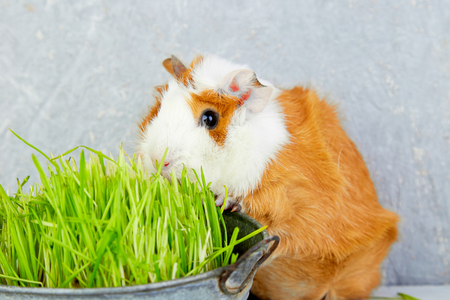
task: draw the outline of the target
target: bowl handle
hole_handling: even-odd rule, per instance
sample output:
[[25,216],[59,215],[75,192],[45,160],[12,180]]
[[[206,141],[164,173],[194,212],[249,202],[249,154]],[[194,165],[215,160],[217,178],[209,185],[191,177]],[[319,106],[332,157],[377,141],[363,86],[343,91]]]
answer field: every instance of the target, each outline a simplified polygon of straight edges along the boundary
[[[280,240],[279,236],[275,235],[262,240],[253,246],[246,252],[232,265],[220,275],[219,286],[223,293],[227,295],[233,295],[242,291],[249,283],[253,278],[257,270],[262,263],[274,252],[278,245]],[[273,242],[269,249],[267,249],[269,243]]]

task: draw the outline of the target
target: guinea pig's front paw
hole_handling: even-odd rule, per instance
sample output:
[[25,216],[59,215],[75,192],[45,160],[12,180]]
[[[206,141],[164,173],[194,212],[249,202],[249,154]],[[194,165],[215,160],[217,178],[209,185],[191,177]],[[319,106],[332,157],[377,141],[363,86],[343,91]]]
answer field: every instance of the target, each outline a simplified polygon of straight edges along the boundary
[[[225,204],[225,210],[231,209],[232,212],[237,211],[241,211],[241,206],[238,202],[238,197],[235,197],[231,195],[227,195],[227,200]],[[217,206],[222,206],[224,202],[225,198],[225,194],[221,194],[217,196],[216,197],[215,202]]]

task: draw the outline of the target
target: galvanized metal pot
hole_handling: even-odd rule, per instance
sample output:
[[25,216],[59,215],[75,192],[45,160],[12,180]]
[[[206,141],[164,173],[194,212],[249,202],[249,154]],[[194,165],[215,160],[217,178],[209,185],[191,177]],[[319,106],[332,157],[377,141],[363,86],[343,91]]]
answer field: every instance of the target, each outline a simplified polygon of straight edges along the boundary
[[[247,299],[257,268],[265,261],[278,245],[280,237],[276,236],[270,237],[265,229],[264,231],[243,243],[237,245],[235,249],[240,255],[239,259],[234,264],[194,276],[157,283],[124,287],[106,288],[61,289],[55,288],[30,288],[11,286],[0,286],[0,299],[33,299],[37,300],[62,299],[81,299],[85,300],[94,299],[168,299],[178,300],[183,299],[190,300],[203,299],[207,300],[214,299]],[[238,239],[261,227],[257,221],[240,212],[225,212],[224,217],[230,240],[234,227],[240,227]]]

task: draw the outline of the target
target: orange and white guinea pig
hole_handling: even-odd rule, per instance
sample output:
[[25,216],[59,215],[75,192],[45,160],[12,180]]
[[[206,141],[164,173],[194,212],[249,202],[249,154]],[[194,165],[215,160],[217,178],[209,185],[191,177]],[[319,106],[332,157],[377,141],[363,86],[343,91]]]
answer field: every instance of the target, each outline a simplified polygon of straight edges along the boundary
[[216,205],[222,205],[226,186],[232,208],[240,207],[242,211],[268,227],[269,234],[281,237],[279,247],[257,272],[251,292],[262,299],[365,299],[380,282],[380,264],[397,236],[397,215],[382,208],[378,202],[374,186],[360,153],[341,127],[334,108],[319,98],[315,92],[305,88],[281,89],[259,78],[247,66],[236,64],[212,55],[196,57],[188,68],[173,56],[162,63],[173,77],[167,84],[156,87],[155,102],[139,124],[140,134],[138,152],[146,169],[155,172],[155,161],[160,159],[168,147],[162,173],[166,175],[173,170],[180,176],[183,165],[199,172],[202,166],[207,182],[212,182],[211,189],[217,196]]

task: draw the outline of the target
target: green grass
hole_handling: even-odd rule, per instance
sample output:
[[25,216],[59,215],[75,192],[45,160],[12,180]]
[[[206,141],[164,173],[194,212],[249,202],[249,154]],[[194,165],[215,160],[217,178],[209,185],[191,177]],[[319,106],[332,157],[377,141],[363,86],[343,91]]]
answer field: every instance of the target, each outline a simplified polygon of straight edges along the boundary
[[47,158],[49,163],[44,168],[33,153],[32,159],[40,175],[41,184],[33,183],[27,193],[22,189],[28,178],[19,184],[15,195],[9,196],[0,184],[0,283],[14,286],[72,288],[77,287],[113,287],[152,283],[194,275],[221,267],[236,261],[238,255],[232,253],[234,245],[261,232],[264,227],[237,241],[237,232],[229,242],[223,239],[225,227],[221,209],[215,206],[214,197],[202,173],[197,176],[197,182],[190,182],[186,168],[178,180],[173,173],[170,181],[160,175],[161,165],[156,174],[147,174],[143,169],[141,161],[134,156],[130,159],[121,147],[118,159],[114,160],[97,151],[86,147],[91,153],[88,162],[83,149],[78,160],[64,158],[76,148],[56,158],[51,158],[16,135],[20,139]]

